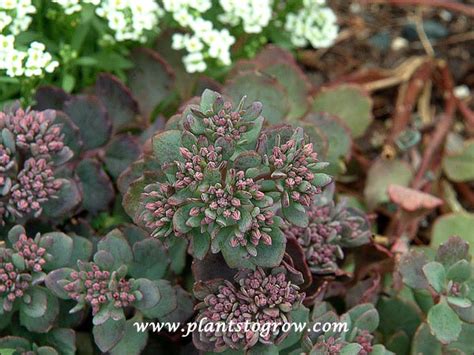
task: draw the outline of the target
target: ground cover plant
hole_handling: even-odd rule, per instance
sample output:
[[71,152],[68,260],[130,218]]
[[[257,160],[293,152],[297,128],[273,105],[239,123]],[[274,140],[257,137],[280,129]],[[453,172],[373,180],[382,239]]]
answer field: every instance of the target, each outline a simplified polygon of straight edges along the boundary
[[[474,347],[474,279],[472,259],[474,222],[473,95],[472,39],[474,7],[467,2],[423,0],[299,1],[40,1],[0,1],[0,336],[0,354],[351,354],[472,354]],[[248,322],[261,325],[260,329],[226,329],[219,326]],[[300,330],[283,327],[290,322],[304,324]],[[316,324],[344,324],[325,331]],[[179,323],[178,329],[153,325]]]

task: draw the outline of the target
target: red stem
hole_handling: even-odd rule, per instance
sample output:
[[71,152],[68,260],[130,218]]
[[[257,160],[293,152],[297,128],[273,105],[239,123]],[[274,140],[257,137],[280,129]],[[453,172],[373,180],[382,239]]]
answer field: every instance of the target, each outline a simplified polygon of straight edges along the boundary
[[446,137],[454,121],[454,115],[456,107],[456,99],[453,93],[454,83],[446,63],[439,64],[439,73],[441,77],[437,80],[439,85],[444,92],[445,102],[444,111],[440,120],[437,125],[429,143],[425,149],[419,169],[412,183],[412,187],[419,190],[425,183],[424,178],[426,173],[430,168],[434,160],[444,143]]

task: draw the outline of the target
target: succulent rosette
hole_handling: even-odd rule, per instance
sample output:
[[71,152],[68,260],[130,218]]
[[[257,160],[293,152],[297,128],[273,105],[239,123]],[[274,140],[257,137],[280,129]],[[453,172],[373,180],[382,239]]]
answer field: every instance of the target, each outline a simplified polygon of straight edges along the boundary
[[[145,318],[166,321],[184,322],[192,315],[192,302],[188,293],[178,286],[173,286],[165,277],[169,270],[170,262],[168,252],[159,240],[146,237],[142,231],[135,227],[129,226],[122,230],[114,229],[97,243],[97,250],[92,256],[92,245],[86,242],[83,248],[88,251],[75,260],[70,260],[67,264],[53,270],[45,277],[45,285],[56,297],[66,302],[67,314],[86,313],[90,310],[92,314],[94,341],[102,352],[112,351],[122,352],[128,349],[128,336],[136,336],[137,332],[133,326],[133,322],[140,322]],[[147,341],[148,333],[144,332],[136,337],[141,340],[132,347],[138,354]]]
[[8,221],[22,221],[32,218],[37,218],[41,216],[45,207],[55,199],[65,199],[60,191],[72,182],[60,178],[57,172],[57,168],[69,160],[73,154],[64,141],[64,135],[62,131],[62,123],[56,119],[56,112],[52,110],[38,111],[13,107],[0,114],[0,223],[4,224]]
[[[212,253],[221,252],[230,267],[250,267],[255,264],[267,267],[277,266],[283,257],[285,241],[281,228],[284,219],[306,227],[308,221],[304,206],[309,206],[314,198],[331,179],[321,171],[327,164],[318,162],[317,155],[302,130],[284,126],[262,130],[264,119],[261,115],[262,105],[256,102],[246,106],[244,97],[235,108],[218,93],[206,89],[201,97],[200,106],[190,104],[179,114],[172,117],[168,123],[167,130],[156,134],[151,141],[151,150],[137,166],[144,168],[144,176],[132,183],[124,199],[124,207],[136,222],[148,228],[153,236],[171,239],[186,237],[191,240],[191,254],[202,259],[210,249]],[[283,219],[275,214],[277,206],[282,206]]]
[[31,332],[47,332],[53,327],[59,312],[59,303],[52,293],[42,285],[47,272],[53,269],[58,261],[65,258],[61,254],[67,251],[68,246],[72,247],[72,239],[63,233],[55,232],[42,234],[37,233],[34,239],[29,237],[22,226],[18,225],[9,230],[8,236],[0,249],[0,312],[1,316],[0,329],[4,328],[12,318],[13,314],[19,312],[20,324]]
[[[293,283],[291,276],[283,266],[266,271],[257,266],[256,270],[242,270],[236,273],[233,281],[219,279],[197,283],[194,288],[195,296],[202,301],[195,306],[198,311],[196,319],[202,326],[204,331],[193,333],[194,344],[201,350],[221,352],[227,349],[240,350],[246,350],[252,348],[258,344],[279,344],[290,334],[281,330],[283,323],[291,322],[293,313],[303,307],[301,303],[304,298],[304,293],[300,292],[297,284]],[[231,328],[219,329],[219,326],[223,327],[231,325],[241,328],[237,330]],[[258,330],[252,330],[251,324],[257,324],[262,327]],[[245,327],[245,323],[249,324],[248,330]],[[270,331],[263,326],[270,327]]]
[[339,273],[339,263],[344,259],[344,249],[360,246],[369,243],[371,235],[370,224],[364,212],[356,208],[348,207],[345,200],[335,203],[333,199],[333,185],[331,188],[327,188],[324,195],[319,195],[312,205],[307,208],[307,214],[309,219],[309,223],[307,227],[302,227],[292,224],[287,224],[283,226],[284,233],[287,238],[294,239],[303,251],[306,262],[313,273],[318,274]]
[[298,353],[323,355],[356,354],[360,355],[381,354],[387,355],[395,354],[390,351],[386,350],[384,346],[376,343],[375,332],[379,326],[379,315],[376,308],[371,303],[362,303],[350,309],[345,313],[339,316],[328,302],[322,302],[314,306],[312,311],[310,327],[316,323],[323,324],[328,323],[333,325],[329,331],[310,331],[304,336]]

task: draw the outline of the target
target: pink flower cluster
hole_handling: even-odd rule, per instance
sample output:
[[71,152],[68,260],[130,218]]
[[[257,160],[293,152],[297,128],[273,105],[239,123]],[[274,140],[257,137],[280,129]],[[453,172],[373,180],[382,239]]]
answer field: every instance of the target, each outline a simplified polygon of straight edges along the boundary
[[0,112],[0,128],[7,128],[15,137],[17,147],[25,149],[31,149],[33,155],[41,155],[60,152],[64,147],[64,136],[61,132],[61,127],[53,123],[55,118],[54,111],[48,110],[39,112],[37,111],[24,110],[20,108],[13,113],[8,113]]
[[362,346],[362,348],[359,352],[359,355],[369,355],[372,351],[373,347],[372,344],[374,336],[368,331],[366,330],[359,330],[359,331],[355,339],[355,340],[358,344]]
[[64,290],[68,293],[70,298],[78,302],[82,299],[88,304],[92,306],[92,314],[94,315],[98,313],[102,305],[113,302],[115,308],[122,308],[127,306],[136,300],[135,295],[131,293],[131,289],[130,282],[122,278],[115,283],[111,278],[111,273],[108,271],[103,271],[95,264],[91,262],[86,265],[87,270],[75,271],[71,272],[70,276],[72,280],[64,286]]
[[18,240],[13,247],[21,257],[25,260],[26,267],[30,270],[36,272],[41,272],[43,265],[47,262],[44,258],[46,252],[45,248],[39,247],[32,238],[28,238],[25,234],[21,234]]
[[156,237],[165,236],[172,232],[172,220],[177,207],[169,203],[169,198],[173,193],[173,189],[171,185],[167,184],[153,184],[147,186],[142,196],[144,204],[144,210],[139,218],[144,222],[146,227],[152,230],[152,236]]
[[342,230],[342,227],[338,220],[334,221],[331,215],[331,205],[323,206],[312,206],[308,211],[310,222],[307,227],[300,227],[293,225],[285,225],[283,229],[286,236],[291,238],[295,238],[301,246],[305,252],[306,260],[310,266],[321,268],[327,267],[342,257],[341,249],[337,243],[339,237]]
[[330,338],[324,339],[324,336],[320,336],[317,341],[314,348],[316,350],[325,354],[329,354],[334,355],[340,354],[340,352],[345,344],[338,339],[333,336],[328,337]]
[[[205,322],[246,323],[275,323],[280,324],[287,321],[289,312],[304,298],[304,294],[300,293],[297,286],[288,281],[284,272],[267,275],[260,267],[255,271],[247,271],[241,272],[236,276],[237,286],[225,280],[223,285],[219,286],[217,292],[207,295],[201,303],[195,307],[200,310],[198,320]],[[205,331],[200,334],[201,341],[212,344],[216,351],[221,351],[228,348],[235,349],[247,349],[255,345],[258,341],[265,343],[277,341],[285,336],[282,332],[262,334],[249,330],[245,332],[243,328],[240,332]]]
[[181,156],[185,159],[185,163],[177,162],[178,171],[176,174],[176,179],[175,188],[178,190],[182,189],[192,184],[196,185],[203,181],[205,172],[210,170],[214,170],[218,168],[222,160],[222,156],[220,153],[223,149],[220,147],[215,147],[211,145],[204,147],[197,148],[194,144],[192,152],[181,146],[180,151]]
[[24,293],[31,285],[31,275],[27,273],[23,273],[15,267],[11,260],[11,256],[6,249],[3,249],[0,258],[0,298],[3,299],[3,308],[6,312],[11,310],[14,302],[17,298],[23,297]]
[[[272,210],[267,210],[265,211],[260,211],[252,220],[250,231],[248,232],[250,236],[250,241],[253,245],[258,246],[261,240],[265,245],[272,245],[272,237],[267,233],[271,231],[271,226],[274,223],[273,218],[275,214]],[[248,241],[247,242],[246,233],[236,233],[230,240],[230,242],[233,247],[237,247],[239,245],[246,246]]]
[[305,206],[310,206],[314,195],[320,193],[321,189],[312,185],[314,175],[308,167],[309,164],[317,162],[317,153],[313,151],[313,147],[312,143],[307,144],[302,147],[298,148],[295,140],[293,138],[280,146],[274,147],[269,160],[275,170],[279,172],[279,176],[283,177],[285,190],[289,191],[290,198],[295,201],[300,203]]
[[236,171],[232,169],[229,171],[230,181],[225,187],[219,183],[209,187],[206,191],[201,194],[201,200],[205,203],[205,207],[191,209],[190,216],[196,216],[201,212],[205,212],[205,216],[203,220],[203,224],[208,224],[214,222],[217,216],[222,216],[226,218],[230,218],[236,222],[241,219],[241,213],[239,209],[243,204],[243,200],[247,200],[254,199],[258,201],[263,199],[265,195],[260,190],[260,186],[250,178],[245,178],[245,173],[242,171]]
[[60,180],[55,180],[53,169],[46,159],[41,158],[37,159],[33,158],[29,158],[24,164],[24,168],[19,173],[17,177],[17,182],[12,186],[9,204],[21,213],[40,212],[42,203],[47,201],[58,193],[61,184]]
[[241,118],[241,113],[237,111],[233,111],[232,103],[228,102],[225,102],[222,109],[213,116],[204,118],[203,122],[207,129],[211,130],[217,137],[222,137],[228,141],[237,141],[241,138],[241,134],[247,131],[247,124]]
[[54,175],[52,155],[60,153],[65,149],[64,136],[61,132],[61,126],[54,123],[55,117],[55,111],[48,110],[40,112],[18,109],[12,112],[0,112],[0,129],[6,132],[0,140],[0,201],[0,224],[4,223],[4,218],[10,215],[17,217],[32,213],[37,217],[41,214],[43,203],[56,196],[61,184],[61,180],[57,180]]

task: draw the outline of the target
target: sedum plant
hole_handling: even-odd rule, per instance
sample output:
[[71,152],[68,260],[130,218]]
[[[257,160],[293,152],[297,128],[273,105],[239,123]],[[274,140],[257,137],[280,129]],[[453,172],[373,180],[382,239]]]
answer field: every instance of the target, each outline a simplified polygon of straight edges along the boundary
[[[172,240],[185,237],[191,241],[191,254],[197,258],[203,258],[209,250],[213,253],[221,252],[230,267],[248,267],[255,265],[268,267],[277,266],[283,257],[285,241],[281,228],[285,220],[304,228],[309,223],[305,208],[332,178],[320,171],[328,164],[318,161],[317,154],[302,129],[285,126],[263,129],[264,118],[260,114],[263,106],[257,101],[247,107],[243,98],[235,109],[219,94],[210,90],[205,90],[198,105],[188,105],[181,114],[173,116],[168,130],[157,134],[151,139],[152,150],[144,159],[144,176],[132,183],[124,199],[124,207],[134,220],[148,229],[153,236]],[[281,206],[281,217],[274,212]]]
[[7,326],[15,313],[19,312],[19,323],[30,332],[46,333],[52,328],[59,313],[59,303],[56,297],[43,285],[47,272],[53,269],[58,261],[65,258],[61,255],[67,253],[67,249],[72,247],[72,239],[63,233],[55,232],[42,234],[38,233],[34,239],[27,236],[25,230],[22,226],[18,225],[8,231],[8,237],[0,251],[0,311],[2,318],[0,329]]
[[[298,313],[305,312],[302,304],[305,294],[299,291],[298,282],[284,267],[279,267],[266,271],[257,266],[256,270],[241,269],[234,276],[233,280],[221,279],[213,279],[196,283],[194,287],[194,293],[200,302],[194,307],[199,311],[195,321],[202,323],[204,331],[193,333],[193,342],[198,349],[204,351],[222,352],[227,349],[236,350],[242,350],[257,349],[262,346],[269,346],[280,345],[291,333],[281,331],[281,324],[298,320]],[[244,322],[268,324],[257,332],[244,328]],[[240,324],[242,328],[238,331],[224,331],[218,329],[219,325],[228,326],[232,323]],[[206,332],[206,326],[211,322],[215,328]],[[289,344],[282,344],[287,348]]]
[[184,290],[174,287],[165,278],[169,264],[168,255],[161,242],[155,239],[147,238],[132,229],[127,230],[128,237],[118,229],[112,231],[99,241],[91,260],[85,258],[78,260],[75,267],[58,268],[49,273],[45,280],[46,285],[57,298],[76,301],[76,305],[67,311],[71,314],[90,308],[92,315],[94,341],[102,352],[120,353],[127,349],[129,339],[136,339],[130,350],[138,354],[146,343],[148,336],[146,332],[139,334],[133,326],[134,321],[140,321],[144,318],[174,321],[183,321],[192,314],[192,305]]
[[[59,199],[56,203],[68,205],[66,199],[60,192],[71,185],[71,181],[59,177],[58,168],[72,158],[73,153],[65,142],[62,121],[58,119],[55,111],[51,110],[39,111],[22,109],[15,106],[0,113],[0,151],[1,155],[0,162],[0,224],[5,224],[6,222],[25,221],[32,218],[39,218],[43,213],[46,205],[54,199]],[[47,210],[45,215],[52,211]]]
[[366,303],[360,304],[350,309],[339,317],[330,304],[325,301],[314,306],[311,316],[312,325],[316,322],[335,324],[340,321],[341,327],[332,329],[326,332],[309,331],[307,335],[303,337],[301,348],[296,350],[299,353],[321,355],[333,355],[345,354],[356,355],[395,354],[386,350],[384,346],[380,344],[376,344],[374,333],[377,329],[379,325],[379,316],[377,311],[372,304]]
[[367,218],[363,212],[356,208],[348,207],[346,201],[342,201],[336,204],[333,202],[331,189],[326,188],[325,196],[319,195],[311,206],[307,207],[307,211],[309,222],[307,227],[302,227],[292,224],[287,224],[282,228],[287,239],[293,239],[301,249],[307,263],[312,273],[316,274],[341,273],[338,264],[344,257],[344,248],[350,248],[360,246],[366,244],[370,241],[371,234],[370,225]]
[[23,354],[46,355],[71,354],[76,353],[76,334],[72,329],[62,328],[54,328],[46,334],[38,336],[32,336],[32,333],[26,334],[5,336],[0,338],[0,348],[3,354],[15,354],[19,353]]
[[[69,143],[74,155],[62,169],[60,174],[74,181],[76,186],[69,189],[68,195],[71,200],[75,200],[73,214],[88,212],[91,216],[95,216],[99,213],[107,213],[114,201],[115,193],[113,182],[117,177],[138,155],[140,151],[139,138],[132,134],[131,130],[139,128],[144,129],[148,124],[148,118],[141,115],[136,101],[128,89],[116,78],[111,75],[105,74],[98,77],[93,93],[85,95],[70,95],[58,88],[50,87],[42,87],[36,93],[36,107],[43,109],[54,109],[58,111],[61,118],[69,123],[64,134],[64,140]],[[56,204],[56,211],[63,209],[62,205]]]
[[[426,254],[418,251],[413,251],[400,258],[399,269],[404,284],[413,290],[419,305],[426,314],[426,322],[421,323],[418,334],[419,338],[427,337],[421,340],[415,339],[419,345],[426,341],[430,336],[435,338],[439,348],[462,349],[467,333],[472,326],[470,324],[474,321],[473,314],[474,307],[473,303],[474,299],[473,293],[474,281],[472,271],[471,256],[469,252],[469,244],[465,241],[458,237],[451,237],[439,247],[433,259]],[[430,331],[426,334],[426,326]]]

